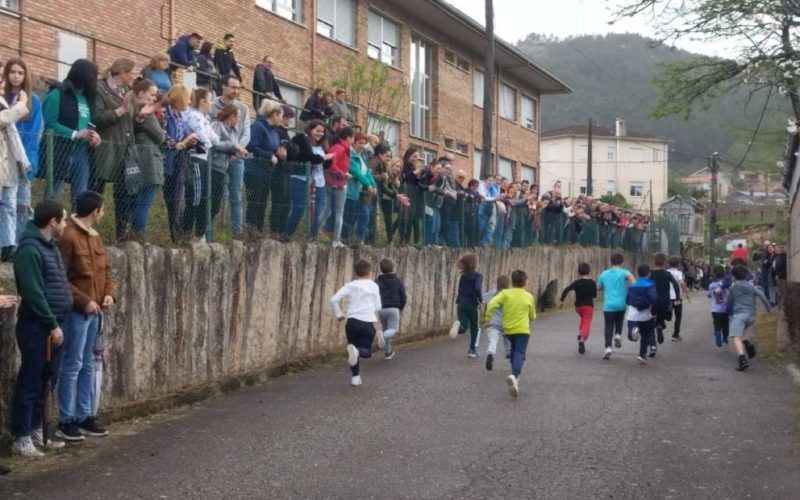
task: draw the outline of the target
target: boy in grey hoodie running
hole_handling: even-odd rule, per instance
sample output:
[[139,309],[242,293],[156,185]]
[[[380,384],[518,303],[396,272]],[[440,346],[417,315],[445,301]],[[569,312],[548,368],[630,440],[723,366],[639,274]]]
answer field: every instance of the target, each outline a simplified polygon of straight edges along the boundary
[[730,336],[733,340],[734,346],[738,355],[737,371],[744,371],[749,367],[748,358],[753,358],[756,354],[755,345],[751,342],[743,339],[746,331],[755,321],[756,311],[755,299],[759,298],[767,310],[771,311],[771,306],[765,295],[746,280],[747,274],[746,268],[742,266],[735,266],[731,272],[734,282],[729,289],[726,301],[726,309],[731,318],[730,327]]
[[[486,327],[485,327],[489,341],[487,352],[487,357],[485,366],[487,370],[491,371],[493,367],[493,361],[499,339],[503,334],[502,317],[502,308],[497,308]],[[510,279],[504,275],[497,278],[496,289],[487,292],[483,294],[483,301],[486,305],[496,295],[501,291],[511,287]],[[510,354],[510,343],[507,338],[503,336],[505,350],[507,358]]]

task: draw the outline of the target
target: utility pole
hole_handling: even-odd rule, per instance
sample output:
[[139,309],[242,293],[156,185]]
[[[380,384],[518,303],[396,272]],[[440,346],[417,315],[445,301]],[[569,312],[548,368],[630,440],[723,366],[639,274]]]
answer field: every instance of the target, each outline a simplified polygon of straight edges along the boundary
[[649,201],[650,203],[649,214],[652,221],[654,209],[653,191],[652,178],[649,182]]
[[482,135],[482,149],[481,176],[484,178],[492,173],[492,125],[494,106],[494,85],[495,63],[495,45],[493,0],[485,0],[486,47],[485,49],[484,72],[483,126]]
[[587,173],[587,177],[586,192],[587,196],[592,196],[592,185],[593,181],[592,177],[593,157],[593,122],[591,118],[589,118],[588,123],[588,130]]
[[711,208],[709,220],[709,237],[710,241],[709,246],[709,257],[712,267],[715,263],[715,244],[717,225],[718,197],[718,182],[719,160],[719,155],[715,152],[709,159],[709,165],[712,175],[711,198]]

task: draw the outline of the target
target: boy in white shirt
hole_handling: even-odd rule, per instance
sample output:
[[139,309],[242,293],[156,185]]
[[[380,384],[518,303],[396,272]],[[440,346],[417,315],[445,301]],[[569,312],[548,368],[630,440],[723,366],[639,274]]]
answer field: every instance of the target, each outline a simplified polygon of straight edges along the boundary
[[[684,272],[680,270],[680,258],[676,256],[669,257],[669,267],[667,270],[675,279],[678,283],[680,287],[682,295],[690,304],[691,300],[688,288],[685,282]],[[680,333],[682,318],[682,300],[677,298],[676,290],[670,286],[670,298],[673,304],[674,320],[674,329],[672,337],[672,342],[678,342],[682,340]]]
[[330,300],[333,312],[339,321],[345,320],[345,316],[338,305],[341,299],[346,297],[348,301],[345,331],[346,330],[348,362],[352,374],[351,385],[360,386],[362,381],[359,371],[359,358],[370,358],[372,354],[372,344],[375,337],[374,323],[377,319],[376,314],[382,307],[379,287],[372,279],[372,267],[370,263],[364,260],[359,260],[354,263],[355,279],[342,287]]

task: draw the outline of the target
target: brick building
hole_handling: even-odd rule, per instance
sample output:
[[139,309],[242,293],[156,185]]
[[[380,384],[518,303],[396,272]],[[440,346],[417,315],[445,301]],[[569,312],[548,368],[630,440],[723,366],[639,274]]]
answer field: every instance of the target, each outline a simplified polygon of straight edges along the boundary
[[[117,57],[129,57],[144,65],[152,54],[166,50],[178,35],[197,31],[210,41],[219,42],[227,31],[236,34],[236,58],[244,67],[244,86],[250,86],[254,66],[265,54],[273,57],[285,100],[301,107],[313,86],[329,84],[346,72],[348,55],[357,61],[382,60],[390,69],[389,81],[403,89],[403,97],[391,113],[359,107],[356,121],[368,128],[380,129],[398,153],[411,144],[422,148],[428,158],[452,150],[458,167],[479,173],[482,117],[484,29],[475,21],[442,0],[213,0],[142,0],[136,1],[0,0],[0,58],[23,56],[35,74],[48,78],[63,78],[70,63],[80,57],[94,59],[102,69]],[[497,50],[493,168],[508,177],[538,179],[540,100],[546,94],[570,92],[570,87],[506,43],[499,40]],[[380,120],[371,121],[370,110],[383,112]]]

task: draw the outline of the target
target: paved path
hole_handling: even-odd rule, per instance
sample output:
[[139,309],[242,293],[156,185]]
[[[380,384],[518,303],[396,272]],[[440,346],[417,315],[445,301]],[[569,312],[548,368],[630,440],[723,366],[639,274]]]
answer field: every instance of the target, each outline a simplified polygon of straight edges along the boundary
[[577,316],[570,312],[546,315],[537,322],[522,380],[520,400],[511,400],[504,387],[505,365],[486,373],[482,362],[465,358],[466,339],[434,341],[400,348],[394,361],[370,360],[363,365],[364,386],[352,389],[345,365],[330,366],[286,377],[197,406],[132,433],[117,425],[116,435],[77,446],[82,448],[0,479],[0,498],[266,498],[389,498],[394,499],[577,498],[800,498],[800,458],[797,454],[797,392],[783,370],[755,360],[747,374],[734,372],[734,355],[713,345],[706,299],[699,297],[688,307],[683,344],[665,343],[654,361],[643,368],[635,362],[635,347],[628,342],[609,362],[600,359],[602,349],[601,318],[596,312],[587,355],[578,355],[574,340]]

